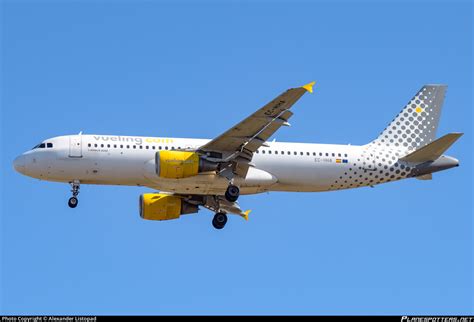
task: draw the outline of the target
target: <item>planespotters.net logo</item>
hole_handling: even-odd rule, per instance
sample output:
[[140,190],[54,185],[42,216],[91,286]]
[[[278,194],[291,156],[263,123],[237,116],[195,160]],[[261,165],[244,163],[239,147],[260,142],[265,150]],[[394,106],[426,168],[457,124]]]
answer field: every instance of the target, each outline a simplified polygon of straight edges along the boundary
[[434,316],[430,317],[426,316],[424,317],[416,316],[412,317],[406,316],[401,317],[401,322],[474,322],[474,317],[468,317],[438,316]]

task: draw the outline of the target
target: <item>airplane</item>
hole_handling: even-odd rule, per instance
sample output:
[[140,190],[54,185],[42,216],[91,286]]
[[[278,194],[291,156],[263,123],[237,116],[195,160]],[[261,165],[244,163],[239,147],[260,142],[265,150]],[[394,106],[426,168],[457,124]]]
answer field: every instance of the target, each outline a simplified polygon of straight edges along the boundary
[[459,166],[459,160],[443,154],[463,133],[450,133],[435,139],[447,85],[424,85],[374,141],[361,146],[349,145],[294,143],[268,141],[281,126],[289,126],[289,120],[293,113],[290,109],[306,92],[312,93],[315,81],[303,86],[289,89],[239,123],[212,140],[204,139],[110,135],[87,135],[81,134],[55,137],[45,140],[19,156],[13,162],[14,168],[21,174],[42,180],[70,183],[72,195],[68,202],[69,207],[76,208],[81,184],[119,185],[148,187],[157,192],[142,194],[139,199],[139,214],[145,220],[172,220],[186,214],[197,213],[201,206],[215,213],[211,223],[215,229],[222,229],[227,224],[227,214],[239,215],[248,221],[249,210],[243,211],[237,202],[238,196],[273,191],[304,192],[333,191],[370,186],[410,178],[432,180],[432,173]]

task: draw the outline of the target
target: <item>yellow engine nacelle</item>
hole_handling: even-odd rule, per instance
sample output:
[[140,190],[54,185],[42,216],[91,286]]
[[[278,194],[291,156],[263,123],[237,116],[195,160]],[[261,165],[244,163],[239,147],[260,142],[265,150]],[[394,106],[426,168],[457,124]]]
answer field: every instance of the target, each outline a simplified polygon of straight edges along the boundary
[[185,201],[180,197],[168,194],[154,193],[148,193],[140,196],[139,206],[140,210],[140,215],[143,219],[152,220],[168,220],[180,218],[180,215],[194,213],[198,212],[198,206],[189,203]]
[[217,170],[217,164],[208,161],[201,158],[198,153],[194,152],[180,151],[169,151],[165,150],[157,152],[155,161],[156,167],[156,172],[159,177],[173,179],[187,178],[188,177],[194,176],[201,172],[212,171]]

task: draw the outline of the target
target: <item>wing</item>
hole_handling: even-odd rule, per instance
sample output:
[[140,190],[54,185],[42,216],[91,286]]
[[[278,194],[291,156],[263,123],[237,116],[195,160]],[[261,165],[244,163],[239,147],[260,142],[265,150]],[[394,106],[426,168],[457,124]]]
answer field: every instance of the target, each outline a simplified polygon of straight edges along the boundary
[[313,82],[298,88],[293,88],[288,90],[280,95],[248,117],[230,129],[199,148],[198,152],[210,156],[222,155],[225,162],[237,161],[246,162],[250,162],[254,152],[260,147],[282,126],[288,126],[288,120],[293,114],[290,110],[291,106],[303,96],[308,91],[312,93],[312,88],[315,82]]

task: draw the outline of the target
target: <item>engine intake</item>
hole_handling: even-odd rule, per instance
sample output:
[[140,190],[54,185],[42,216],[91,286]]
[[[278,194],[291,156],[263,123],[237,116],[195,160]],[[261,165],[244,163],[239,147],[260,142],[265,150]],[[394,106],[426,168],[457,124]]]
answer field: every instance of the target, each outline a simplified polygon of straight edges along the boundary
[[160,177],[164,178],[177,179],[190,177],[202,172],[215,171],[217,168],[218,164],[205,160],[197,152],[177,151],[169,151],[166,150],[162,151],[158,151],[155,156],[156,174]]
[[147,220],[167,220],[176,219],[185,214],[198,213],[198,206],[189,203],[182,199],[181,197],[167,194],[157,193],[149,193],[147,194],[142,194],[139,201],[140,217]]

